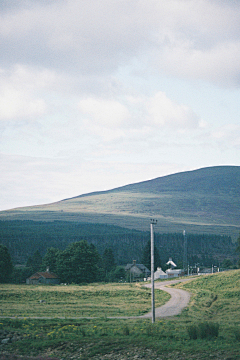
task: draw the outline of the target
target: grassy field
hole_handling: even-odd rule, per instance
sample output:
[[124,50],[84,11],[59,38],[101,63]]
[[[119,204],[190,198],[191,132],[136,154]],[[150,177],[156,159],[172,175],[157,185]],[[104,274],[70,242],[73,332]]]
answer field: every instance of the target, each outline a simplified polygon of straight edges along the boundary
[[240,324],[240,270],[234,270],[221,273],[216,273],[212,275],[201,276],[193,281],[186,284],[177,284],[176,286],[191,292],[192,294],[190,305],[182,314],[191,319],[191,321],[208,320],[219,322],[226,325],[232,327],[236,326]]
[[[141,313],[141,307],[145,307],[146,311],[150,309],[150,297],[148,301],[148,309],[145,305],[147,290],[141,288],[139,284],[115,284],[68,287],[68,289],[61,287],[31,287],[21,286],[13,287],[9,285],[1,286],[1,295],[4,289],[4,297],[0,303],[10,308],[14,302],[17,308],[16,295],[11,295],[8,299],[16,297],[14,301],[7,301],[7,294],[18,294],[19,300],[25,291],[25,299],[37,304],[43,299],[39,294],[49,294],[49,300],[37,307],[39,311],[38,316],[42,315],[44,306],[52,307],[52,314],[56,316],[59,301],[52,296],[55,291],[59,291],[59,299],[64,294],[60,307],[65,303],[69,306],[66,300],[67,294],[69,288],[69,297],[73,302],[77,294],[86,294],[87,299],[85,304],[92,308],[91,316],[99,316],[95,318],[65,319],[35,319],[1,318],[0,326],[6,337],[14,337],[18,340],[1,346],[2,355],[0,359],[19,360],[16,356],[11,358],[10,354],[20,354],[34,357],[41,354],[42,359],[108,359],[156,359],[160,360],[201,359],[236,360],[240,358],[240,269],[228,272],[204,276],[183,284],[172,285],[188,290],[192,294],[190,304],[180,315],[170,318],[158,319],[155,324],[151,324],[151,319],[110,319],[106,317],[106,306],[110,309],[110,314],[125,315],[132,311],[131,315]],[[20,304],[30,311],[31,307],[21,299]],[[95,310],[97,304],[100,310]],[[137,301],[131,300],[136,297]]]
[[[45,286],[0,284],[0,307],[2,310],[2,316],[25,317],[69,317],[67,318],[80,317],[133,316],[141,315],[151,310],[151,290],[138,284],[130,284],[126,283],[120,284],[115,283],[113,284],[94,284],[82,286],[75,285],[63,286]],[[156,306],[160,306],[166,302],[171,296],[163,291],[156,291]]]

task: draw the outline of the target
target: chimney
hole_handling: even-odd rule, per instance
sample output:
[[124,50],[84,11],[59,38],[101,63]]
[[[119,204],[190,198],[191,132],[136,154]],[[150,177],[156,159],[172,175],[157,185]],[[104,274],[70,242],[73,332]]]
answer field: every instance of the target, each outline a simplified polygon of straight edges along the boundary
[[133,265],[136,265],[136,260],[133,260]]
[[46,270],[46,272],[49,272],[49,267],[47,267]]

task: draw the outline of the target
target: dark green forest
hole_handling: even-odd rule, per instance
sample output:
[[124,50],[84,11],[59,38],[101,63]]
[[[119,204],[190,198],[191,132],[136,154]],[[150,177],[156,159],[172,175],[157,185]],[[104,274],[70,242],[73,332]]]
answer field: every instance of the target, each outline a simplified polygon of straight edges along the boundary
[[[8,248],[14,265],[19,264],[26,264],[28,258],[32,256],[37,250],[43,258],[49,248],[55,248],[60,250],[64,250],[72,243],[86,240],[89,244],[93,244],[102,257],[106,248],[112,248],[116,265],[131,263],[134,259],[139,263],[142,258],[144,249],[150,238],[150,231],[146,232],[128,229],[116,226],[75,222],[55,221],[51,222],[25,221],[16,220],[14,221],[0,221],[0,243],[4,245]],[[197,263],[206,266],[217,265],[227,258],[231,259],[235,264],[237,260],[236,245],[232,243],[231,237],[228,236],[200,234],[187,234],[188,252],[188,261],[191,266]],[[169,257],[172,257],[179,267],[182,265],[183,255],[183,233],[171,233],[163,234],[157,233],[157,227],[155,230],[155,244],[158,251],[162,264],[166,263]]]

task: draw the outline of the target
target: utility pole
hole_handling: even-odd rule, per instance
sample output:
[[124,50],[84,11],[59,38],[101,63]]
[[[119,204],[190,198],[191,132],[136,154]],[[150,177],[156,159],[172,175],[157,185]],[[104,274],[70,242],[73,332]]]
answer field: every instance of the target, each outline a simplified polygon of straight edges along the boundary
[[154,234],[153,225],[157,224],[157,220],[151,219],[150,218],[150,223],[151,241],[151,285],[152,303],[152,323],[155,323],[155,303],[154,286]]
[[183,234],[184,240],[183,249],[184,247],[183,251],[184,249],[183,254],[184,252],[183,257],[183,268],[184,272],[186,270],[188,265],[187,256],[187,239],[186,232],[184,229]]

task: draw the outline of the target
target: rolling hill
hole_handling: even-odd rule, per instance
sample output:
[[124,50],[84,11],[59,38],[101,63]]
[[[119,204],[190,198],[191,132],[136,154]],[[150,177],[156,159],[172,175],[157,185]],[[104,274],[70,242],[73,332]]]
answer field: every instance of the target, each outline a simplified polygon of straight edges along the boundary
[[0,212],[0,220],[20,220],[51,221],[55,220],[110,224],[132,229],[145,230],[149,229],[150,218],[153,217],[158,220],[158,224],[155,228],[156,232],[164,233],[169,232],[180,232],[184,229],[192,233],[211,233],[231,236],[234,240],[238,237],[240,229],[240,166],[217,166],[169,175],[151,180],[128,185],[107,191],[97,192],[82,195],[50,204],[20,208]]

